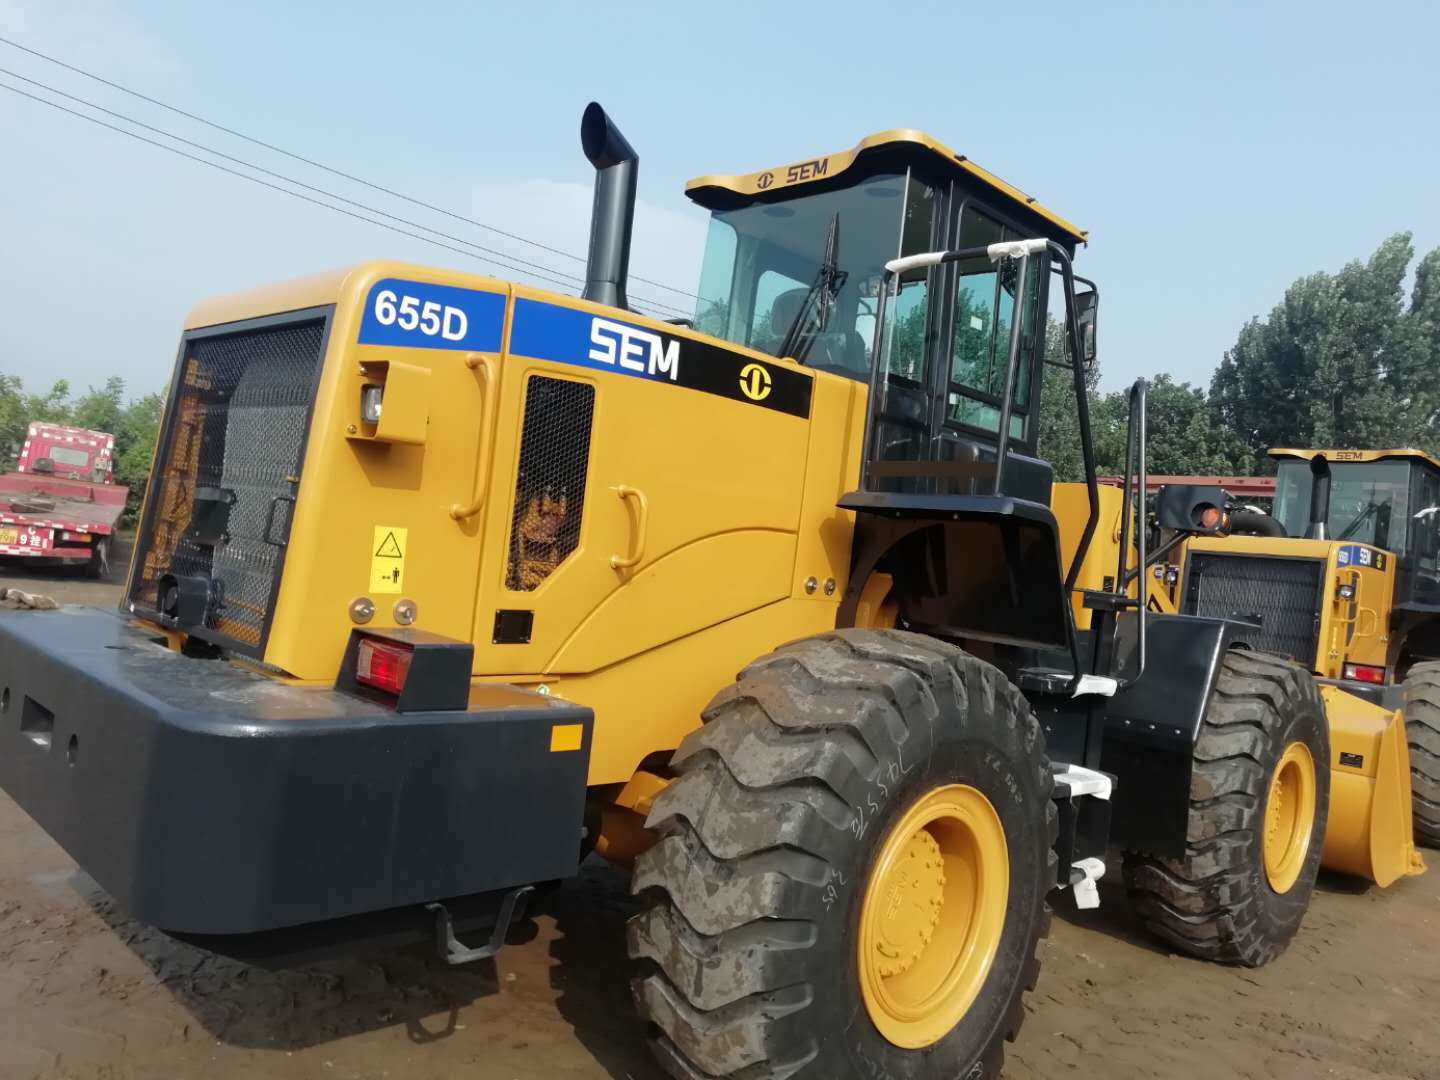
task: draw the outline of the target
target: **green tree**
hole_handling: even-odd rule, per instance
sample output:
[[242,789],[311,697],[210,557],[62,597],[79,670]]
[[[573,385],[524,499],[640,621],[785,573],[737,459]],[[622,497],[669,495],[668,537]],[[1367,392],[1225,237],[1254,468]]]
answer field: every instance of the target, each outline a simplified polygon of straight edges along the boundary
[[1421,259],[1407,306],[1403,283],[1414,255],[1410,234],[1400,233],[1385,240],[1367,262],[1353,261],[1336,274],[1317,273],[1296,281],[1268,317],[1247,323],[1217,369],[1211,384],[1211,400],[1220,422],[1237,436],[1252,460],[1262,462],[1265,449],[1276,445],[1358,448],[1416,444],[1433,451],[1440,447],[1440,249]]
[[132,516],[137,513],[147,489],[160,422],[163,414],[164,400],[160,393],[151,393],[129,403],[121,414],[116,429],[116,453],[114,461],[115,482],[129,486],[127,514]]
[[[1045,337],[1045,357],[1038,422],[1039,456],[1052,465],[1056,482],[1077,482],[1084,479],[1083,457],[1079,432],[1079,414],[1075,397],[1074,380],[1064,328],[1054,317],[1047,317]],[[1092,412],[1101,403],[1096,394],[1100,372],[1098,364],[1092,362],[1085,370],[1087,401]],[[1092,435],[1100,418],[1102,425],[1108,420],[1091,415]]]
[[70,411],[70,423],[82,428],[116,434],[125,408],[124,404],[125,380],[118,376],[111,376],[101,389],[92,388],[75,402]]

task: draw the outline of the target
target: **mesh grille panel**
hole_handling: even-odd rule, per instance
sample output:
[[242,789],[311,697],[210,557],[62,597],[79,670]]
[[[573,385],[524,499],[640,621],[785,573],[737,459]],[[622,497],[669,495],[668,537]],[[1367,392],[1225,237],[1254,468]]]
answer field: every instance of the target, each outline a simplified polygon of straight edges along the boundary
[[1190,558],[1184,611],[1190,614],[1260,620],[1260,630],[1251,636],[1251,644],[1258,649],[1291,657],[1308,667],[1313,665],[1318,642],[1320,593],[1323,564],[1319,560],[1195,553]]
[[253,331],[196,338],[187,344],[182,374],[154,475],[154,505],[137,540],[140,551],[129,599],[140,609],[157,610],[161,579],[170,576],[208,583],[209,597],[200,626],[258,655],[262,651],[289,524],[325,325],[321,318]]
[[519,591],[534,590],[578,547],[584,501],[595,394],[593,385],[536,375],[527,381],[507,574],[507,588]]

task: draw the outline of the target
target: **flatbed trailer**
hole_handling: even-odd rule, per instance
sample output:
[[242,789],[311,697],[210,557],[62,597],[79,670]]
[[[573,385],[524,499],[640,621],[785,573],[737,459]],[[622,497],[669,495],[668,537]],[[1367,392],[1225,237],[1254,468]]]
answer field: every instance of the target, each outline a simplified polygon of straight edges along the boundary
[[113,484],[113,434],[44,423],[32,423],[14,472],[0,475],[0,556],[16,556],[86,566],[102,577],[108,570],[113,535],[126,503],[129,488]]

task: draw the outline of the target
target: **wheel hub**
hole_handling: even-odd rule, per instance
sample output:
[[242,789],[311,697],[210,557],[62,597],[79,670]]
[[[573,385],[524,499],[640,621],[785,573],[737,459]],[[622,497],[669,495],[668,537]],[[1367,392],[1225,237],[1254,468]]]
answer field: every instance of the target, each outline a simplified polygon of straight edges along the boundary
[[882,976],[891,977],[908,971],[932,939],[941,915],[945,877],[940,847],[932,835],[922,828],[912,833],[900,857],[880,884],[884,906],[878,926],[879,933],[875,943],[877,969]]
[[1262,841],[1264,867],[1270,887],[1278,894],[1285,894],[1295,884],[1305,863],[1312,838],[1317,796],[1315,762],[1304,742],[1294,741],[1287,746],[1275,768],[1267,794]]
[[954,784],[934,788],[898,817],[873,858],[860,912],[857,955],[861,993],[872,1023],[890,1043],[910,1050],[936,1044],[958,1024],[979,994],[1001,945],[1008,903],[1010,864],[1004,828],[993,805],[977,788]]

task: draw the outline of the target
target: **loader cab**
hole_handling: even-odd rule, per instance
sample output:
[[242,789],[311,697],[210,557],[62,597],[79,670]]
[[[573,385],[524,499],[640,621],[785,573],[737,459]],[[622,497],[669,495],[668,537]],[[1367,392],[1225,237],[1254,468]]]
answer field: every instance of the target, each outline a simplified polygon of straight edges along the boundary
[[1274,514],[1290,537],[1304,537],[1314,534],[1318,488],[1328,486],[1328,507],[1323,506],[1324,539],[1377,548],[1393,553],[1396,559],[1395,607],[1399,610],[1414,608],[1440,612],[1440,462],[1419,450],[1407,449],[1364,451],[1276,449],[1270,455],[1278,461]]
[[[712,212],[694,320],[697,330],[846,378],[869,382],[885,263],[898,257],[1036,237],[1049,238],[1072,253],[1085,234],[1032,199],[920,132],[894,131],[869,137],[849,151],[740,176],[706,176],[690,182],[687,195]],[[1011,494],[1042,504],[1049,502],[1051,469],[1036,458],[1038,399],[1050,276],[1048,258],[1030,260],[1027,287],[1021,291],[1015,264],[981,258],[906,271],[898,276],[885,309],[885,412],[878,423],[878,456],[891,461],[963,461],[978,466],[960,489],[975,490],[995,467],[1009,332],[1017,316],[1022,320],[1022,347],[1010,416]],[[1025,310],[1016,312],[1016,296],[1023,293]]]

